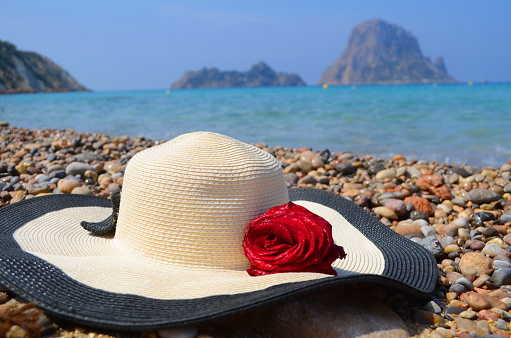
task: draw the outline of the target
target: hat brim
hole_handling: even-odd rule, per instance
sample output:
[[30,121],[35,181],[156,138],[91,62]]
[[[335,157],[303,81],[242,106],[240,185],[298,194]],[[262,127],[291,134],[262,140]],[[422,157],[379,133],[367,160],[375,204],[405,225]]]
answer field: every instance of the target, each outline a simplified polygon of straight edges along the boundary
[[[139,290],[151,287],[147,285],[136,285],[131,292],[116,292],[84,283],[50,261],[63,256],[74,260],[80,254],[63,250],[58,242],[48,244],[44,254],[29,253],[24,247],[45,238],[44,234],[60,227],[79,226],[80,219],[61,218],[60,224],[38,225],[37,229],[24,233],[23,246],[16,232],[37,220],[42,219],[51,213],[66,214],[77,208],[103,208],[106,215],[111,208],[110,200],[93,196],[73,195],[57,195],[38,197],[0,208],[0,284],[54,315],[82,324],[112,329],[145,330],[192,324],[236,313],[294,294],[322,287],[345,284],[372,282],[391,286],[418,296],[429,296],[433,291],[438,277],[435,259],[426,249],[392,231],[354,203],[334,194],[316,189],[300,188],[289,190],[290,200],[305,204],[310,210],[319,214],[326,212],[333,217],[330,221],[337,236],[343,236],[342,231],[352,231],[368,241],[373,248],[365,256],[364,245],[357,249],[358,242],[348,238],[342,243],[349,256],[335,268],[340,273],[335,277],[313,273],[278,274],[267,287],[255,287],[250,291],[242,288],[237,292],[222,293],[183,298],[141,296]],[[78,257],[89,261],[87,274],[94,272],[104,279],[120,278],[113,265],[109,271],[102,268],[94,269],[95,257]],[[241,271],[243,277],[237,283],[262,282],[266,276],[252,277]],[[222,271],[215,271],[214,275],[222,277]],[[337,219],[344,219],[343,224],[338,224]],[[179,289],[179,284],[168,287]],[[375,260],[375,247],[379,258]],[[82,241],[78,237],[69,240]]]

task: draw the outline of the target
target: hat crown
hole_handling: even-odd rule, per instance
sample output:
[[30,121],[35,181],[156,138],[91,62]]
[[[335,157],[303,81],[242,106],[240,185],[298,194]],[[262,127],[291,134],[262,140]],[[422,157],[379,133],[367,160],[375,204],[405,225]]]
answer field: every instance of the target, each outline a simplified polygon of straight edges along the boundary
[[115,239],[131,250],[162,263],[184,265],[193,268],[245,269],[249,265],[243,253],[242,240],[247,225],[255,218],[274,206],[285,204],[289,200],[287,189],[280,164],[272,155],[256,147],[219,134],[204,132],[196,132],[182,135],[161,145],[140,152],[131,159],[126,169]]

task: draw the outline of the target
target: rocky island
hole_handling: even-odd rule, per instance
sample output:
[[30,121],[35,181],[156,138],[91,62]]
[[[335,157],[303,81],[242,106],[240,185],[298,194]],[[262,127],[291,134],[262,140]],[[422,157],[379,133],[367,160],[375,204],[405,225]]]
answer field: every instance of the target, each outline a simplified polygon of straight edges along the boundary
[[11,43],[0,40],[0,94],[7,93],[20,93],[53,92],[86,91],[89,90],[79,83],[66,71],[48,58],[34,52],[20,51]]
[[355,26],[352,30],[348,40],[348,44],[341,57],[323,72],[318,82],[319,85],[378,84],[402,84],[425,83],[453,83],[458,82],[447,74],[446,68],[442,57],[437,57],[434,62],[423,56],[417,39],[403,28],[379,19],[373,19]]
[[304,86],[306,85],[299,75],[276,72],[264,62],[260,62],[253,66],[247,72],[231,71],[221,71],[216,68],[206,68],[196,71],[188,71],[182,75],[180,79],[173,83],[171,89],[213,88],[242,87],[262,87],[285,86]]

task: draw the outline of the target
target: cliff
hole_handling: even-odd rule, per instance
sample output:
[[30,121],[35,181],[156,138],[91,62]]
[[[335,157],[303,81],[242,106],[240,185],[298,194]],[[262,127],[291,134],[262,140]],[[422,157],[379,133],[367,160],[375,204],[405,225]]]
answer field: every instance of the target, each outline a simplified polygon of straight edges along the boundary
[[353,28],[348,40],[348,44],[341,57],[325,70],[318,81],[318,85],[329,84],[397,84],[422,83],[453,83],[457,81],[448,75],[444,63],[443,58],[439,57],[433,62],[423,56],[417,40],[414,36],[401,27],[386,22],[380,19],[374,19],[357,25]]
[[198,71],[189,71],[183,74],[180,79],[172,84],[171,89],[209,88],[244,87],[260,87],[283,86],[305,86],[304,81],[296,74],[289,74],[276,72],[263,62],[258,63],[245,72],[233,71],[220,71],[216,68],[204,68]]
[[0,40],[0,93],[19,93],[52,92],[83,91],[89,90],[80,84],[67,72],[49,59],[36,53],[23,51],[18,50],[15,45]]

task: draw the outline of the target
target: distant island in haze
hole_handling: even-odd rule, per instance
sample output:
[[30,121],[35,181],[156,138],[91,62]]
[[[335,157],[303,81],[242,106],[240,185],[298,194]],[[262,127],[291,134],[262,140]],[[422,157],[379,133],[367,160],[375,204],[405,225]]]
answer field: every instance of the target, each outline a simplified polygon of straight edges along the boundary
[[34,52],[20,51],[11,43],[0,40],[0,94],[5,93],[21,93],[54,92],[87,91],[89,90],[82,85],[66,71],[48,58]]
[[187,71],[175,82],[171,85],[171,89],[215,88],[242,87],[264,87],[287,86],[304,86],[306,85],[299,75],[276,72],[264,62],[259,62],[253,66],[247,71],[243,72],[237,71],[221,71],[216,68],[204,68],[197,71]]
[[357,25],[352,30],[348,40],[348,44],[340,58],[325,70],[320,77],[317,85],[382,84],[444,83],[456,83],[457,81],[448,75],[443,59],[440,55],[432,62],[422,54],[418,41],[413,35],[401,27],[384,21],[380,19],[373,19]]

